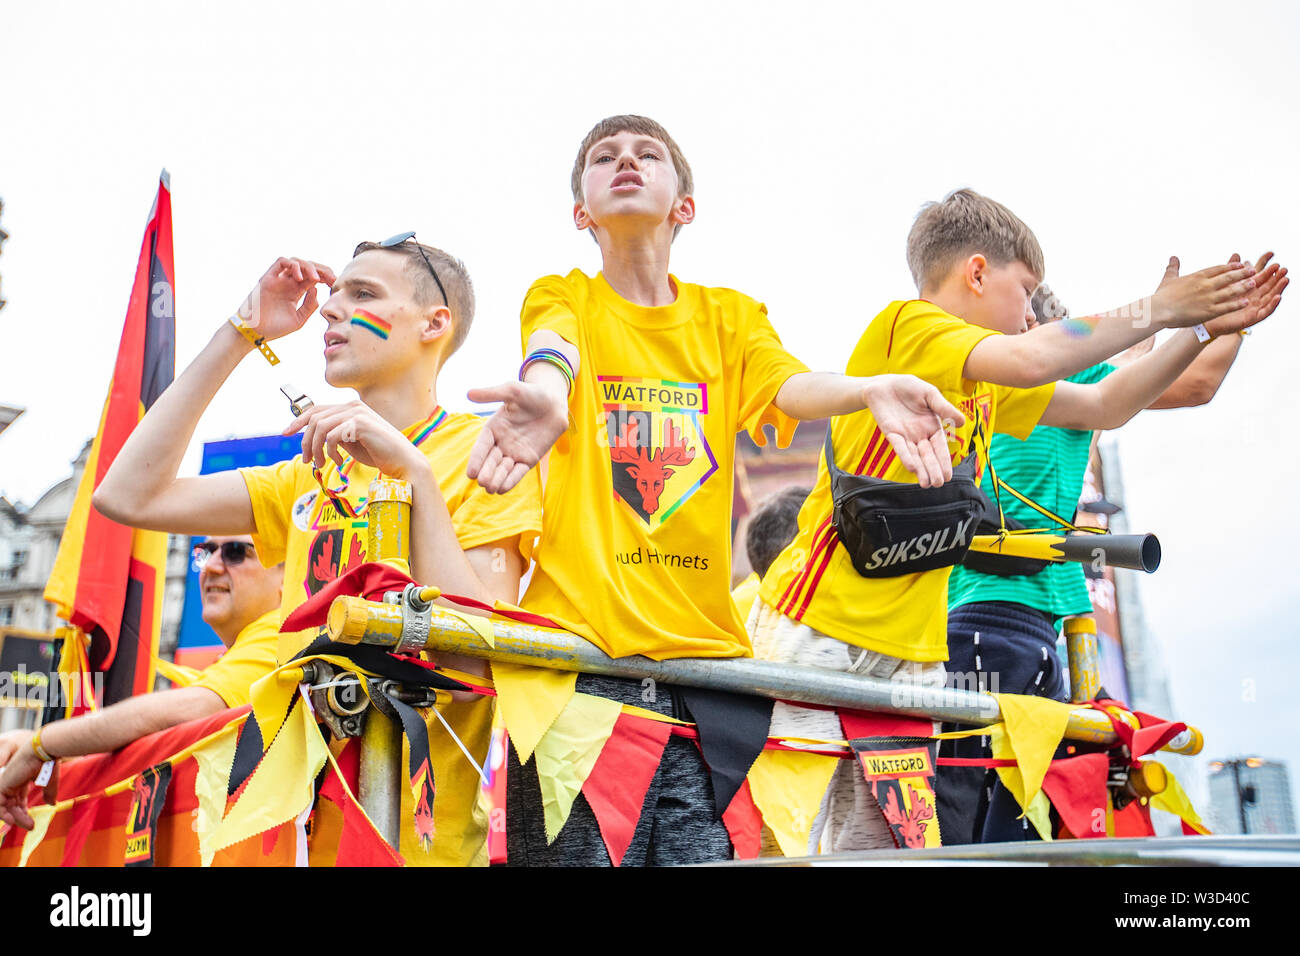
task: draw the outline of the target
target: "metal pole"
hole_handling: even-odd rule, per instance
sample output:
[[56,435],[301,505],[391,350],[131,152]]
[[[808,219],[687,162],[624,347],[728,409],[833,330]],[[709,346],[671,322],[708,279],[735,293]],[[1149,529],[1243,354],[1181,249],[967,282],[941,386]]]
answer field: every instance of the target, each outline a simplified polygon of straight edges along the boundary
[[1096,699],[1100,687],[1099,662],[1095,619],[1088,615],[1067,619],[1064,624],[1070,679],[1071,701],[1082,702]]
[[[495,647],[489,648],[477,633],[459,618],[435,606],[427,610],[429,628],[426,646],[431,651],[528,665],[730,691],[778,699],[906,715],[980,726],[1000,721],[1000,709],[993,695],[951,688],[932,688],[886,681],[817,668],[750,659],[679,659],[659,662],[638,656],[613,659],[584,639],[567,632],[534,627],[499,619],[493,621]],[[332,639],[345,643],[367,643],[393,648],[401,639],[395,627],[394,606],[354,597],[338,597],[331,606],[327,625]],[[1099,711],[1082,708],[1073,712],[1065,734],[1068,739],[1107,744],[1117,740],[1108,717]],[[1135,717],[1122,711],[1119,717],[1137,726]],[[1189,732],[1182,738],[1200,740]]]
[[1077,534],[1067,535],[1033,534],[1010,534],[1005,536],[991,535],[973,535],[970,550],[1057,562],[1095,563],[1099,566],[1119,567],[1153,572],[1158,568],[1161,558],[1161,549],[1157,538],[1150,534],[1124,535],[1110,535]]
[[1241,834],[1248,834],[1249,832],[1245,807],[1239,773],[1240,761],[1235,759],[1228,762],[1232,769],[1234,781],[1234,788],[1238,810],[1241,829]]
[[[372,705],[367,710],[361,740],[358,797],[363,808],[381,834],[394,849],[398,849],[400,841],[402,742],[401,730],[396,722]],[[395,557],[409,559],[411,488],[406,482],[376,477],[368,489],[368,536],[367,559],[373,561]]]

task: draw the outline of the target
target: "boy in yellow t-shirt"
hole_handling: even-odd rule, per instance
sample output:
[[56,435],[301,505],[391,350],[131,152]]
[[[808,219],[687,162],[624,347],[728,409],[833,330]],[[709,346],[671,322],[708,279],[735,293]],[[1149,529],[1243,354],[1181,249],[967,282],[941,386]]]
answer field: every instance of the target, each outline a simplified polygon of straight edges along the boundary
[[[1210,336],[1236,331],[1257,320],[1247,298],[1254,267],[1230,263],[1167,282],[1152,296],[1109,314],[1028,330],[1033,317],[1030,300],[1044,273],[1042,252],[1031,230],[1005,207],[970,190],[960,190],[921,211],[908,237],[908,259],[921,299],[890,304],[871,322],[848,361],[847,375],[910,372],[930,382],[965,413],[966,422],[954,428],[950,447],[954,463],[975,452],[977,480],[985,468],[988,437],[996,430],[1024,438],[1038,423],[1084,429],[1116,427],[1155,400],[1199,353]],[[829,472],[823,458],[814,489],[801,510],[798,535],[768,570],[749,624],[756,656],[842,670],[926,687],[944,685],[948,567],[888,577],[865,577],[858,573],[832,522]],[[824,848],[837,851],[893,845],[891,835],[859,769],[846,760],[837,772],[809,843],[814,851],[825,822]],[[900,482],[911,481],[869,410],[833,419],[830,435],[837,465],[842,471]],[[1057,381],[1117,353],[1159,330],[1200,323],[1208,325],[1203,341],[1188,327],[1160,348],[1094,386]],[[832,738],[842,733],[834,713],[776,704],[772,734]],[[961,526],[939,528],[913,546],[872,552],[881,565],[970,543],[973,519]]]
[[[476,416],[442,410],[435,394],[438,372],[467,336],[475,309],[472,285],[463,263],[441,250],[399,236],[381,243],[361,243],[338,277],[326,265],[281,257],[266,273],[230,322],[223,322],[207,346],[142,419],[95,493],[95,506],[111,518],[140,527],[184,533],[252,534],[262,562],[286,564],[281,612],[285,616],[323,585],[366,558],[365,517],[358,517],[371,479],[379,472],[411,483],[411,569],[416,580],[486,602],[517,600],[520,576],[540,527],[540,485],[535,477],[504,498],[494,498],[465,477],[465,468],[480,425]],[[236,365],[254,348],[253,338],[269,342],[298,330],[316,310],[318,283],[331,288],[323,308],[326,379],[333,386],[355,388],[360,400],[343,405],[311,407],[285,430],[303,429],[303,457],[274,466],[179,479],[175,475],[200,414]],[[439,724],[429,737],[435,787],[433,850],[427,855],[407,845],[412,828],[404,825],[402,852],[412,861],[445,864],[485,863],[486,826],[476,810],[480,776]],[[481,764],[490,739],[491,700],[440,702],[440,713]],[[286,635],[279,648],[282,661],[296,653],[313,635]],[[465,670],[482,670],[479,664],[443,658],[443,663]]]
[[[584,139],[572,171],[574,224],[591,232],[602,252],[602,273],[590,278],[578,270],[538,280],[528,292],[521,317],[525,359],[521,382],[470,392],[471,400],[505,402],[486,426],[470,470],[491,491],[507,490],[551,448],[544,494],[544,529],[524,606],[585,637],[614,657],[641,654],[653,658],[750,656],[749,640],[729,594],[734,440],[742,428],[762,443],[764,424],[774,424],[780,444],[786,442],[796,420],[871,408],[888,427],[901,459],[934,484],[950,476],[939,419],[958,414],[933,388],[911,377],[864,379],[810,372],[784,350],[761,304],[737,292],[682,283],[668,272],[672,236],[695,216],[690,167],[666,129],[645,117],[617,116],[601,121]],[[715,813],[714,796],[696,745],[676,736],[668,743],[625,863],[677,863],[728,857],[731,844]],[[511,863],[582,863],[607,866],[610,861],[581,794],[556,842],[546,844],[534,759],[521,767],[511,757],[507,806],[508,851]],[[685,712],[675,690],[661,687],[648,699],[640,682],[582,676],[577,689],[668,713]]]

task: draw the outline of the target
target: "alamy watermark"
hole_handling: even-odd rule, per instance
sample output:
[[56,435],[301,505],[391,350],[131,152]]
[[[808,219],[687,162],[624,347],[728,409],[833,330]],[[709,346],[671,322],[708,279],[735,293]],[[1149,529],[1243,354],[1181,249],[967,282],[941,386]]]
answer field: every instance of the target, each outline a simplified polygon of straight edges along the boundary
[[104,674],[98,671],[92,675],[77,675],[65,674],[55,671],[28,671],[23,664],[11,671],[0,671],[0,704],[12,706],[38,707],[90,707],[87,697],[93,697],[93,707],[102,708],[104,700]]

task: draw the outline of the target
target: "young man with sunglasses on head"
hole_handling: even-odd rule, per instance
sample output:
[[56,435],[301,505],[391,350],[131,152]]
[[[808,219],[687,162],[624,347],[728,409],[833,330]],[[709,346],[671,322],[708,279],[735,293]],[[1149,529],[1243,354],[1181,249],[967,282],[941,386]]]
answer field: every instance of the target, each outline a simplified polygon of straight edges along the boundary
[[0,736],[0,820],[29,830],[34,823],[25,806],[29,784],[36,778],[46,760],[113,751],[147,734],[248,704],[251,685],[276,667],[283,565],[261,566],[250,537],[213,537],[196,547],[203,618],[226,646],[226,652],[187,686],[130,698],[95,713],[52,723],[34,732],[20,729]]
[[[482,426],[476,415],[444,412],[435,395],[438,372],[467,336],[475,307],[470,278],[461,261],[406,234],[380,243],[360,243],[350,263],[337,276],[326,265],[283,257],[273,264],[238,311],[142,419],[97,490],[94,505],[115,521],[158,530],[252,535],[262,560],[286,562],[282,616],[366,557],[365,501],[370,480],[379,473],[411,484],[411,572],[418,581],[489,603],[517,600],[519,580],[541,526],[540,486],[536,476],[506,497],[491,496],[465,475],[469,454]],[[330,385],[355,389],[360,401],[308,408],[285,429],[286,434],[303,429],[303,456],[279,465],[177,479],[179,464],[204,408],[234,368],[252,350],[300,329],[317,308],[317,283],[331,288],[323,308],[325,376]],[[439,726],[431,732],[436,832],[432,851],[427,855],[404,826],[401,850],[410,862],[458,864],[485,862],[486,822],[476,817],[479,774]],[[439,703],[439,712],[481,765],[487,754],[492,710],[489,698]],[[316,634],[282,635],[279,659],[288,660]],[[481,665],[443,658],[440,662],[466,671]]]

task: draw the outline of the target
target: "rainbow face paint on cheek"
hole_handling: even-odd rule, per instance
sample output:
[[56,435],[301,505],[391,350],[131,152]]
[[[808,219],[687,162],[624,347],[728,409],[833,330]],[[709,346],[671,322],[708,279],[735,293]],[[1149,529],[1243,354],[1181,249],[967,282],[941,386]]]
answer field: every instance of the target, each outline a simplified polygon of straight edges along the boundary
[[356,309],[350,321],[352,325],[366,329],[384,340],[388,340],[392,327],[391,323],[367,311],[360,309]]

